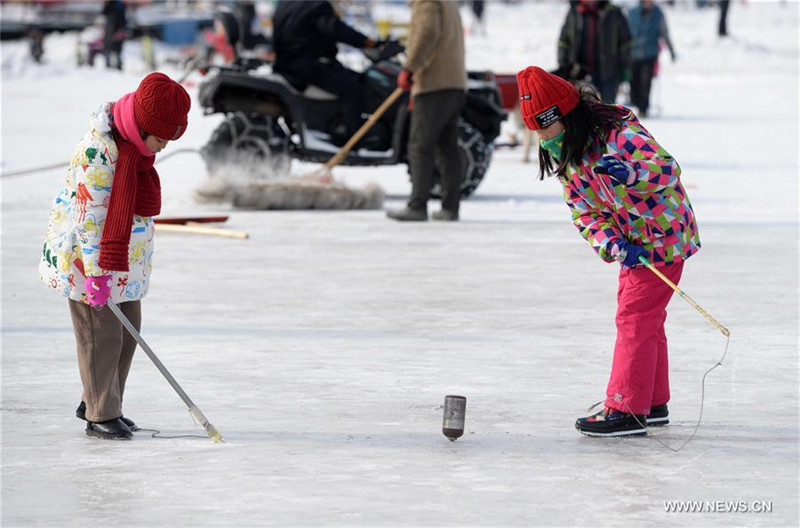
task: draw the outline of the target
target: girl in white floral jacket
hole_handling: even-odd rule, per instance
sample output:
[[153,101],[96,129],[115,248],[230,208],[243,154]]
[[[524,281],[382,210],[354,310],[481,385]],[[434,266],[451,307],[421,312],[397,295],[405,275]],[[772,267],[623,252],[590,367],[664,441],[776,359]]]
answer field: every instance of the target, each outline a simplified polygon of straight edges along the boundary
[[141,323],[140,299],[147,293],[152,263],[154,229],[152,217],[160,213],[161,197],[159,177],[153,165],[155,157],[170,141],[178,139],[186,129],[190,99],[184,88],[162,73],[153,73],[144,78],[135,92],[127,94],[115,102],[103,104],[91,117],[88,132],[79,143],[72,157],[64,186],[54,200],[39,266],[40,280],[68,299],[77,343],[79,368],[83,386],[83,397],[75,415],[87,421],[86,435],[109,439],[129,439],[137,426],[122,415],[122,396],[136,344],[105,303],[115,302],[138,330]]

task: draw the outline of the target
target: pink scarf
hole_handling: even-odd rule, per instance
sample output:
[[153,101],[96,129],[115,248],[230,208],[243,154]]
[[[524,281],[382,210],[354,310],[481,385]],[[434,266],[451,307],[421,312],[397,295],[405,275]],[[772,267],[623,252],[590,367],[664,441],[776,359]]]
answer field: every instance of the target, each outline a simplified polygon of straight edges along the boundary
[[149,157],[154,157],[155,153],[151,152],[146,146],[139,132],[139,128],[135,120],[133,104],[134,104],[134,91],[121,97],[115,104],[113,110],[114,124],[122,137],[136,146],[142,156]]
[[154,167],[155,154],[147,148],[141,136],[135,120],[133,108],[133,92],[124,96],[115,103],[113,110],[115,132],[114,136],[117,143],[118,153],[108,210],[101,238],[99,264],[102,269],[110,271],[129,271],[129,248],[133,216],[153,217],[159,214],[161,206],[161,193],[159,177]]

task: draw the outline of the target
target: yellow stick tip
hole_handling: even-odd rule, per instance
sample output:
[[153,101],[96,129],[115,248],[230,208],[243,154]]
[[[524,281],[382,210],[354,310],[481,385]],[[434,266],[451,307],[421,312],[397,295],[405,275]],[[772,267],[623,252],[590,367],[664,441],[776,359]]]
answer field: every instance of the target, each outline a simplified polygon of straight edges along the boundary
[[206,427],[206,432],[210,439],[211,438],[214,443],[221,443],[225,441],[222,436],[219,432],[214,426],[209,423]]

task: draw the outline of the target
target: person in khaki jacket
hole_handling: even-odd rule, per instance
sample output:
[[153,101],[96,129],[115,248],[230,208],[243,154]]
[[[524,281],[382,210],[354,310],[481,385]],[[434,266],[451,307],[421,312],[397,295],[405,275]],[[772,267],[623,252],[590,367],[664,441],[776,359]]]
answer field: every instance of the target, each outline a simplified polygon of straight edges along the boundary
[[409,164],[413,189],[406,208],[387,212],[387,217],[401,221],[424,221],[428,220],[427,205],[433,183],[434,165],[438,165],[441,176],[442,209],[432,215],[434,220],[454,221],[459,219],[460,186],[463,174],[457,143],[458,135],[457,122],[465,100],[466,82],[465,58],[462,23],[457,2],[442,0],[410,0],[412,13],[407,50],[407,60],[397,82],[399,87],[410,91],[413,102],[409,141]]

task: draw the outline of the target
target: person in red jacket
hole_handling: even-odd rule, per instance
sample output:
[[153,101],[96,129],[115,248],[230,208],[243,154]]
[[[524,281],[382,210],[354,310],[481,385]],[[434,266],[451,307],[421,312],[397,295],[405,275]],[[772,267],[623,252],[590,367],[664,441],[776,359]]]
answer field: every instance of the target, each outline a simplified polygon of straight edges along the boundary
[[152,267],[154,217],[161,212],[161,189],[159,177],[153,165],[156,154],[185,133],[191,100],[184,88],[162,73],[152,73],[142,80],[136,91],[125,95],[115,102],[104,103],[92,116],[88,131],[77,146],[68,169],[65,184],[54,200],[39,268],[41,281],[68,299],[77,346],[78,364],[83,387],[82,400],[76,411],[77,417],[87,421],[86,435],[106,439],[129,439],[137,426],[122,414],[123,395],[136,344],[107,305],[114,301],[138,330],[141,324],[140,300],[147,294]]
[[669,384],[667,342],[664,326],[667,305],[674,291],[642,263],[641,258],[647,259],[674,283],[678,284],[686,260],[699,250],[700,242],[692,208],[680,178],[681,170],[677,162],[650,134],[627,107],[603,104],[594,90],[585,88],[580,92],[572,83],[532,65],[519,72],[517,77],[523,121],[540,137],[540,176],[554,173],[559,180],[575,226],[603,260],[621,263],[616,320],[617,335],[604,409],[594,415],[578,419],[575,426],[581,433],[592,436],[622,436],[646,434],[646,426],[668,424]]

